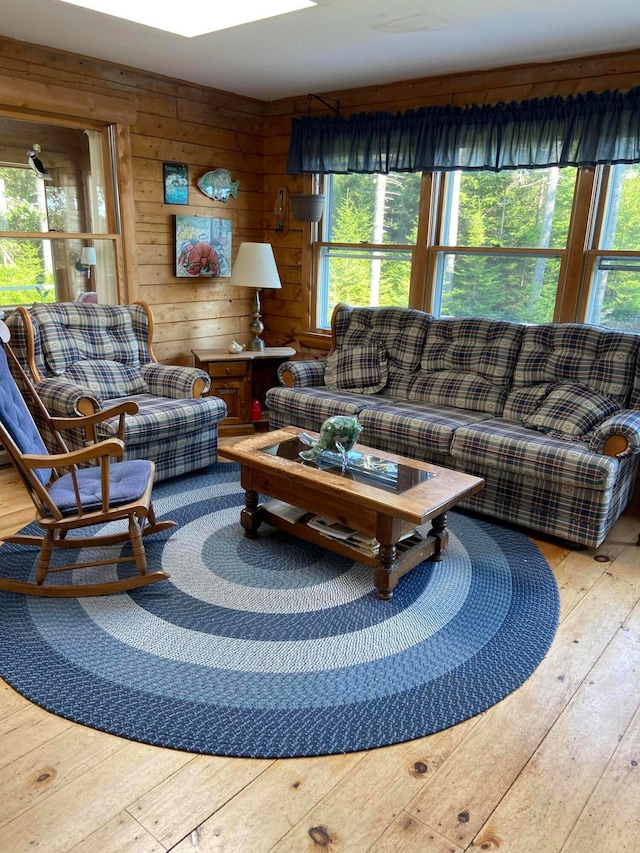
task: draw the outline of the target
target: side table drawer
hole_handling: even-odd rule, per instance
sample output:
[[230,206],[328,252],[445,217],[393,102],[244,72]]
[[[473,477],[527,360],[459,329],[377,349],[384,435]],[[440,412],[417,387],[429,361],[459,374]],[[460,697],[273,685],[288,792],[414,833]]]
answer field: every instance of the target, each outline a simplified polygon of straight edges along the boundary
[[225,378],[229,377],[240,378],[245,378],[248,374],[248,363],[241,361],[230,361],[228,362],[221,362],[209,363],[208,368],[209,375],[213,378]]

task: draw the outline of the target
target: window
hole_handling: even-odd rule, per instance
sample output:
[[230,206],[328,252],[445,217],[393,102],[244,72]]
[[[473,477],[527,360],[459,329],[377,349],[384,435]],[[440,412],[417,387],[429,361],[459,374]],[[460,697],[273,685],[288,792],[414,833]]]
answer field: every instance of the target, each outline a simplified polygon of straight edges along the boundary
[[413,253],[417,239],[421,176],[415,174],[368,175],[351,174],[326,176],[325,185],[327,199],[321,239],[316,245],[319,254],[316,320],[317,328],[329,328],[333,307],[342,300],[353,305],[408,305]]
[[334,304],[342,300],[354,305],[414,305],[441,317],[479,315],[522,322],[579,321],[640,333],[640,164],[592,168],[557,168],[439,173],[427,181],[415,174],[325,176],[327,207],[316,248],[317,283],[315,329],[328,329]]
[[452,172],[444,175],[438,233],[434,253],[434,311],[439,315],[481,315],[514,321],[549,322],[553,319],[562,260],[565,255],[577,169],[545,169],[492,172]]
[[587,308],[587,322],[626,331],[640,332],[640,164],[626,165],[615,165],[606,170],[603,177],[600,210],[594,236],[595,249],[590,253],[590,275],[589,302]]
[[[98,291],[102,302],[117,302],[117,279],[116,275],[117,237],[109,221],[108,189],[103,161],[103,131],[65,127],[0,117],[0,310],[34,302],[73,301],[84,291]],[[40,178],[29,164],[29,150],[35,150],[47,173],[47,179]],[[95,250],[88,255],[89,263],[83,249]]]

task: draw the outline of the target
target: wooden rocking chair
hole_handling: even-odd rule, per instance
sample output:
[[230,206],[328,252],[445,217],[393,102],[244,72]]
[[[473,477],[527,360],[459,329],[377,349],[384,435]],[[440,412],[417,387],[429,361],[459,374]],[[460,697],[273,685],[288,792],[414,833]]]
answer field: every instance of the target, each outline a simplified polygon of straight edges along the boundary
[[[151,499],[155,463],[148,460],[111,461],[121,458],[124,452],[124,421],[126,414],[136,414],[137,405],[130,400],[88,417],[54,418],[49,415],[32,384],[20,367],[8,343],[10,335],[7,326],[0,319],[0,440],[36,506],[36,521],[44,532],[43,536],[18,534],[4,538],[4,542],[40,546],[35,582],[0,576],[0,590],[45,596],[70,597],[99,595],[127,590],[166,579],[169,575],[162,571],[148,572],[142,537],[175,526],[173,521],[156,521]],[[49,573],[121,563],[135,562],[138,575],[97,583],[43,584]],[[91,444],[80,450],[68,451],[59,430],[91,426],[114,415],[120,418],[119,437]],[[133,555],[65,565],[49,565],[55,549],[81,549],[127,542],[131,543]],[[39,412],[60,445],[60,454],[48,453],[32,417],[9,370],[7,356],[11,358],[24,377]],[[66,536],[71,530],[124,520],[128,525],[125,531],[94,536]],[[96,459],[100,464],[89,467],[76,467]]]

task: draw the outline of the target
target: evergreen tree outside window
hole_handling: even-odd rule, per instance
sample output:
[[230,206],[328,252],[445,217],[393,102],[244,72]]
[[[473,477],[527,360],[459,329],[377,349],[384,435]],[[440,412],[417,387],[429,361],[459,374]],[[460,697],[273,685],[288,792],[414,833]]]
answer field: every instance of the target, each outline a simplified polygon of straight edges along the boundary
[[[459,172],[442,174],[443,190],[435,207],[437,216],[430,250],[433,256],[432,304],[425,307],[435,315],[460,316],[478,315],[524,322],[549,322],[553,320],[560,270],[567,243],[577,169],[552,167],[547,169]],[[332,309],[341,300],[353,305],[410,305],[411,265],[416,251],[422,187],[420,175],[391,173],[387,175],[325,175],[327,210],[318,253],[317,328],[329,328]]]

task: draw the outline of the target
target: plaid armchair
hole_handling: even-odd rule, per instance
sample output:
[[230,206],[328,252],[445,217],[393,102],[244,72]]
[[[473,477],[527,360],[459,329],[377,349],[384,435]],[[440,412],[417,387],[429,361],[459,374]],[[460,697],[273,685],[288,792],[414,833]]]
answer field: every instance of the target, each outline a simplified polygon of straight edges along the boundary
[[[151,348],[153,321],[149,305],[140,302],[127,306],[115,306],[79,303],[34,304],[31,309],[19,308],[5,321],[11,330],[13,349],[51,415],[69,417],[92,414],[126,399],[137,403],[138,413],[127,418],[125,437],[125,459],[152,459],[155,464],[157,481],[209,465],[217,460],[218,422],[227,414],[224,402],[217,397],[203,396],[210,388],[209,376],[200,369],[158,364]],[[95,436],[74,430],[67,438],[70,450],[83,447],[87,440],[101,440],[117,436],[118,420],[113,418],[96,427]],[[47,435],[45,424],[38,423],[49,452],[55,452],[52,436]],[[19,386],[22,378],[16,375]]]

